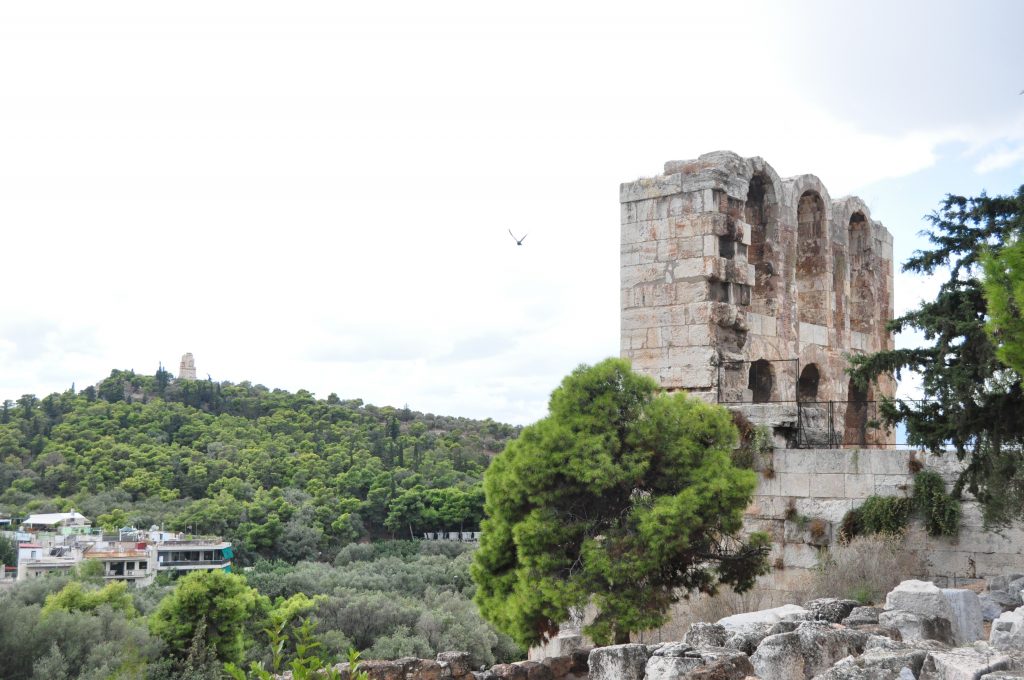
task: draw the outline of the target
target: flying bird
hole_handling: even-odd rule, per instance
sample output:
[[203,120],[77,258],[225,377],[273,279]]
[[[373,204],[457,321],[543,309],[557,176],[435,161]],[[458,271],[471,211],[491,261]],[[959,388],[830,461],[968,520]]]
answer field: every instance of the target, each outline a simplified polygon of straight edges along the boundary
[[524,234],[523,238],[518,238],[512,233],[510,229],[509,228],[509,232],[512,237],[516,242],[517,246],[521,246],[523,241],[526,237],[529,234]]

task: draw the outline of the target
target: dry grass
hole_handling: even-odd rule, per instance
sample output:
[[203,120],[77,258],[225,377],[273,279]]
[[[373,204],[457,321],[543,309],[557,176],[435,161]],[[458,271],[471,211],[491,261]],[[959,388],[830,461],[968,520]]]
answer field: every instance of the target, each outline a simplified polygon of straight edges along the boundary
[[902,535],[877,535],[859,536],[846,544],[835,544],[828,551],[823,562],[816,571],[812,593],[813,597],[839,597],[856,599],[866,604],[881,602],[889,591],[905,579],[921,576],[925,571],[924,563],[916,554],[905,549]]

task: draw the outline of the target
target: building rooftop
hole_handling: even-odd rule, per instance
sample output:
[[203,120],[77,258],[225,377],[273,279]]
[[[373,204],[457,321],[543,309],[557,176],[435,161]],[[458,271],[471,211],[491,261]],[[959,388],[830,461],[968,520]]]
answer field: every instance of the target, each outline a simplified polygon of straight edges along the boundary
[[47,526],[56,525],[61,522],[70,521],[77,521],[89,523],[88,518],[75,511],[67,513],[53,513],[33,514],[26,518],[23,523],[25,525],[43,525]]

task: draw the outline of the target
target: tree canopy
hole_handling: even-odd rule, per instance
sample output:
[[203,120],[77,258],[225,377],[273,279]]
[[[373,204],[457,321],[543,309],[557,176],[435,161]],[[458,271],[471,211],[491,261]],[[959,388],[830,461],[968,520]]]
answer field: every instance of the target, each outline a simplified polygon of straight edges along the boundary
[[494,460],[484,476],[485,516],[480,548],[475,554],[471,572],[478,586],[476,600],[484,616],[523,645],[534,644],[556,633],[560,624],[592,602],[599,612],[585,631],[598,643],[627,641],[630,633],[663,624],[670,604],[691,591],[714,592],[719,583],[731,584],[738,592],[749,588],[766,567],[766,536],[756,533],[746,546],[730,537],[741,528],[742,514],[757,483],[754,472],[733,467],[729,457],[738,437],[727,410],[681,394],[663,394],[652,379],[633,373],[625,360],[609,359],[594,366],[577,367],[551,395],[548,416],[523,430]]
[[[916,252],[904,265],[902,270],[928,275],[947,270],[949,277],[941,285],[937,298],[892,321],[891,331],[918,330],[929,345],[892,350],[851,358],[853,378],[862,384],[886,373],[900,377],[904,370],[921,374],[925,401],[897,400],[884,403],[881,411],[888,424],[905,423],[909,442],[941,455],[951,446],[966,464],[954,491],[959,495],[965,488],[981,502],[987,523],[1003,523],[1024,515],[1024,399],[1019,370],[1013,370],[1017,349],[1024,338],[1019,334],[1020,314],[1013,282],[1024,218],[1024,185],[1012,196],[947,197],[929,218],[932,227],[926,234],[933,247]],[[988,285],[983,279],[983,261],[990,261]]]
[[155,377],[115,370],[94,389],[56,393],[40,399],[28,394],[0,406],[0,510],[15,516],[76,509],[109,531],[129,525],[220,535],[231,541],[242,564],[259,559],[329,559],[349,541],[421,534],[428,531],[477,531],[482,514],[482,475],[491,458],[518,429],[489,419],[480,421],[364,404],[361,400],[317,399],[307,391],[289,392],[250,384],[187,380],[170,382],[161,368]]

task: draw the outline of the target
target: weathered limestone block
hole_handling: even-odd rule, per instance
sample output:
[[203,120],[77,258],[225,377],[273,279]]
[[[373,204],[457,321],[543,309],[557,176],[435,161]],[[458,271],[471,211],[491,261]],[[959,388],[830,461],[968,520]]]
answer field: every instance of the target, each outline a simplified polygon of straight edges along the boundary
[[713,660],[708,660],[706,665],[694,670],[685,676],[685,680],[742,680],[754,674],[754,669],[748,657],[742,654]]
[[864,668],[877,668],[892,671],[895,676],[905,667],[912,670],[914,677],[918,676],[928,652],[922,650],[910,648],[896,650],[892,649],[876,649],[867,650],[857,659],[856,664]]
[[758,677],[762,678],[771,678],[775,680],[805,680],[814,674],[805,673],[805,663],[799,634],[794,632],[770,636],[764,639],[758,646],[756,651],[751,655],[750,660]]
[[671,643],[661,647],[650,656],[645,667],[645,680],[674,680],[704,665],[704,661],[697,650],[685,643]]
[[727,629],[737,629],[753,624],[773,624],[783,620],[808,620],[809,612],[805,609],[797,605],[788,604],[779,607],[738,614],[722,618],[717,623]]
[[726,648],[735,649],[749,655],[753,654],[763,639],[768,636],[769,631],[776,624],[758,623],[732,628],[728,628],[729,635],[725,643]]
[[696,622],[690,625],[689,631],[684,635],[683,642],[693,647],[724,647],[728,636],[726,629],[722,625],[703,622]]
[[952,612],[951,624],[953,636],[956,644],[962,645],[982,639],[984,635],[983,618],[981,604],[977,594],[972,591],[964,589],[940,589],[949,604]]
[[1008,656],[995,654],[988,650],[983,651],[972,648],[961,648],[940,652],[929,652],[924,662],[920,676],[920,680],[976,680],[986,673],[1008,669],[1010,660]]
[[490,670],[498,680],[528,680],[528,673],[526,669],[517,664],[500,664],[493,666]]
[[551,670],[553,677],[557,679],[566,677],[572,672],[573,660],[571,655],[548,657],[540,661]]
[[953,644],[952,628],[949,619],[918,614],[901,610],[889,610],[882,613],[879,617],[879,625],[897,629],[904,641],[927,640],[936,640],[945,644]]
[[886,595],[885,610],[901,610],[930,617],[939,617],[951,622],[953,615],[949,602],[941,590],[933,583],[927,581],[907,580],[902,582]]
[[982,675],[979,680],[1024,680],[1024,670],[1010,670],[1006,671],[998,671]]
[[842,624],[848,626],[870,624],[878,624],[879,620],[879,616],[884,610],[878,607],[864,606],[855,606],[849,613],[846,618],[841,621]]
[[[813,620],[827,621],[833,623],[840,623],[851,614],[854,609],[861,607],[857,600],[833,598],[820,598],[804,603],[803,607],[811,613]],[[877,616],[875,620],[869,623],[877,623]]]
[[991,593],[987,592],[979,594],[979,601],[981,608],[984,621],[992,621],[997,618],[1004,610],[1003,605],[998,602],[993,598]]
[[1010,583],[1019,579],[1024,579],[1024,574],[1015,572],[1011,572],[1006,574],[993,577],[989,581],[989,590],[1010,590],[1009,585]]
[[1022,605],[1021,596],[1019,593],[1002,590],[991,590],[986,594],[991,601],[1000,606],[1003,611],[1012,610]]
[[1024,605],[1014,611],[1002,613],[998,618],[993,621],[989,639],[991,645],[999,650],[1024,652]]
[[550,667],[543,664],[537,661],[523,661],[516,664],[526,670],[527,674],[526,676],[527,680],[556,680]]
[[649,656],[647,646],[640,644],[623,644],[611,646],[596,648],[590,652],[588,660],[589,671],[591,680],[643,680],[645,669]]
[[469,652],[452,651],[437,653],[436,659],[439,664],[448,668],[454,680],[460,680],[469,674],[472,671]]

